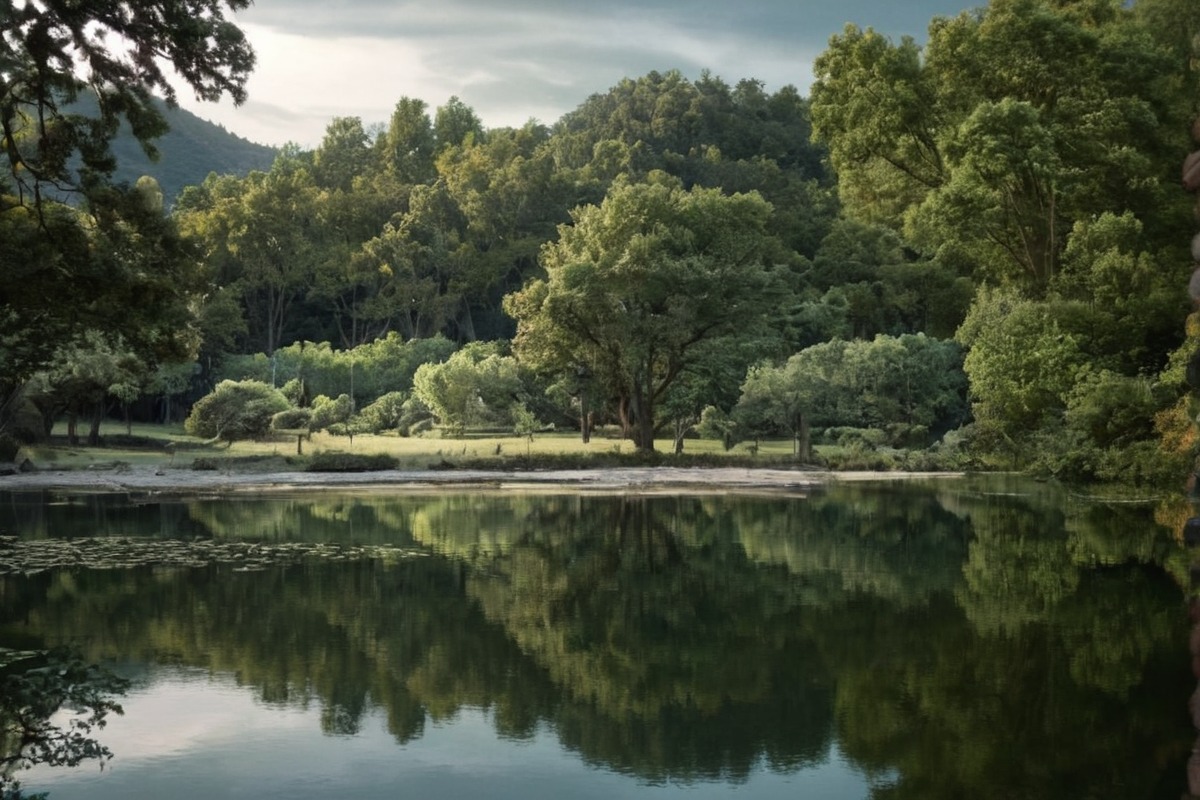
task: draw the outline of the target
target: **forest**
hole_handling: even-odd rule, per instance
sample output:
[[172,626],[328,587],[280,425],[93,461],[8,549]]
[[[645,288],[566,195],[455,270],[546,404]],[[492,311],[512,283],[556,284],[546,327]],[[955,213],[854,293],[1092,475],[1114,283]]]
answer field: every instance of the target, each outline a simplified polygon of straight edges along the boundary
[[[1200,6],[1187,0],[999,0],[952,18],[933,18],[923,45],[849,24],[814,62],[811,90],[668,71],[627,78],[552,123],[490,129],[457,97],[437,107],[403,96],[384,124],[335,117],[315,150],[285,146],[268,170],[212,174],[172,198],[151,178],[114,184],[111,142],[119,118],[149,147],[166,128],[147,91],[171,89],[160,74],[135,82],[117,60],[92,51],[92,84],[61,68],[79,13],[57,0],[13,21],[0,73],[0,132],[7,150],[0,199],[0,451],[48,437],[56,421],[66,420],[69,438],[96,441],[108,416],[179,423],[199,437],[229,441],[295,430],[454,436],[473,431],[612,431],[644,452],[669,437],[679,453],[695,435],[736,443],[786,437],[803,463],[819,442],[922,450],[945,466],[1020,468],[1069,480],[1175,485],[1192,470],[1196,444],[1189,380],[1200,324],[1189,322],[1194,200],[1179,179],[1200,102]],[[212,97],[241,94],[254,57],[222,12],[245,0],[205,0],[221,36],[179,42],[176,63],[208,63],[187,78]],[[57,97],[75,98],[99,86],[97,118],[58,113]],[[47,30],[61,59],[44,56]]]

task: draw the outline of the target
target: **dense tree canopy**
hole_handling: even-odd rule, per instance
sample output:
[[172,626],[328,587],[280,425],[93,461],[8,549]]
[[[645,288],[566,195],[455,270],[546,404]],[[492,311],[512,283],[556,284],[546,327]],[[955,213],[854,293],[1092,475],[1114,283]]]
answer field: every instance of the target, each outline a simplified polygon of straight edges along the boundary
[[548,279],[535,281],[509,298],[507,308],[519,323],[514,345],[518,356],[536,367],[554,373],[588,373],[596,377],[636,426],[635,441],[640,449],[652,450],[658,405],[672,385],[697,364],[705,343],[769,336],[768,313],[780,303],[786,289],[772,260],[778,254],[767,229],[771,208],[759,195],[725,195],[714,189],[684,189],[668,184],[616,184],[601,205],[576,209],[574,225],[561,228],[559,241],[546,245],[541,257]]
[[[1102,386],[1145,384],[1114,414],[1141,418],[1123,431],[1148,430],[1155,412],[1174,402],[1173,389],[1155,389],[1155,379],[1181,338],[1191,219],[1177,176],[1199,95],[1191,35],[1200,30],[1200,16],[1192,5],[1170,2],[1061,3],[1044,0],[994,0],[983,9],[933,21],[925,48],[850,25],[816,62],[812,104],[814,130],[829,146],[847,215],[897,230],[908,248],[993,288],[979,291],[957,337],[971,349],[965,362],[985,449],[1031,454],[1031,436],[1052,450],[1095,451],[1122,439],[1094,425],[1073,425],[1063,415],[1079,420],[1078,404],[1093,407]],[[1092,400],[1083,401],[1081,386],[1092,387]]]
[[[0,432],[6,427],[16,404],[19,386],[63,348],[80,347],[85,337],[107,337],[106,347],[129,349],[152,370],[160,362],[193,356],[198,343],[191,329],[193,302],[201,280],[196,253],[164,216],[161,195],[151,186],[111,186],[108,179],[115,165],[110,144],[123,124],[149,151],[166,126],[152,93],[174,100],[175,90],[167,75],[172,70],[201,98],[215,100],[227,93],[240,103],[255,57],[241,32],[226,15],[247,6],[246,0],[104,0],[82,4],[65,0],[21,1],[0,8],[0,145],[6,170],[0,181],[0,337]],[[71,105],[85,93],[95,96],[94,117],[81,113]]]
[[[210,177],[184,192],[165,220],[153,186],[106,188],[108,142],[121,118],[147,143],[162,125],[141,101],[162,84],[171,61],[202,97],[241,96],[253,55],[227,17],[243,0],[112,2],[81,11],[59,1],[9,8],[0,100],[9,167],[0,213],[3,306],[0,345],[7,393],[36,374],[42,388],[101,332],[109,337],[95,352],[129,352],[142,366],[137,392],[161,391],[162,364],[198,353],[188,403],[225,378],[301,380],[296,405],[346,395],[353,411],[392,393],[387,417],[433,413],[421,398],[408,395],[418,363],[354,381],[356,353],[405,347],[439,362],[472,341],[511,342],[522,418],[574,425],[615,424],[648,450],[656,432],[671,431],[678,451],[703,413],[708,431],[798,433],[795,413],[757,412],[795,356],[801,385],[819,379],[841,388],[831,427],[923,426],[933,439],[962,415],[945,404],[932,422],[907,419],[880,398],[915,409],[968,375],[975,423],[956,435],[983,456],[1031,457],[1058,474],[1116,474],[1123,459],[1147,459],[1151,440],[1181,408],[1178,366],[1191,222],[1177,176],[1190,119],[1200,108],[1195,46],[1200,10],[1184,0],[998,1],[930,24],[926,45],[849,25],[817,60],[811,98],[748,77],[731,84],[706,72],[694,81],[673,70],[624,79],[553,123],[490,129],[457,97],[434,109],[420,98],[400,97],[383,123],[333,118],[318,148],[284,147],[270,170]],[[892,375],[874,380],[881,392],[846,376],[873,374],[872,358],[920,340],[931,363],[946,354],[947,384],[931,370],[912,371],[901,401]],[[300,373],[319,360],[338,365],[322,391],[309,391]],[[95,89],[99,116],[88,122],[65,101]],[[88,45],[100,32],[142,34],[124,49]],[[54,204],[66,187],[87,201],[76,208]],[[42,409],[77,407],[63,392]],[[112,408],[120,397],[108,391],[92,408]],[[898,428],[871,441],[901,443]],[[51,116],[34,124],[40,96]],[[152,53],[161,67],[137,71]],[[182,31],[185,11],[201,23]],[[134,11],[155,12],[139,28]]]
[[1043,292],[1059,271],[1072,224],[1101,213],[1130,211],[1145,222],[1178,233],[1180,219],[1154,212],[1182,204],[1168,182],[1173,176],[1191,103],[1172,74],[1171,55],[1152,31],[1117,1],[1064,5],[1037,0],[996,0],[984,9],[934,21],[924,51],[907,39],[897,46],[874,31],[849,27],[814,64],[813,117],[815,130],[828,143],[848,212],[902,226],[916,244],[933,252],[944,248],[966,255],[977,276],[1017,283],[1035,293]]

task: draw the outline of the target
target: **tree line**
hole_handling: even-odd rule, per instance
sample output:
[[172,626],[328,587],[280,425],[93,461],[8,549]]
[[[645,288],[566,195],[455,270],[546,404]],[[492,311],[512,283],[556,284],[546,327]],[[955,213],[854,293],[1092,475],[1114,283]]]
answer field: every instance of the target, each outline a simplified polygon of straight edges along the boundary
[[[27,438],[61,415],[99,420],[117,404],[157,395],[157,413],[177,416],[224,380],[254,379],[281,388],[289,379],[262,370],[295,349],[348,354],[387,343],[435,342],[420,392],[411,376],[374,389],[365,350],[357,386],[298,387],[289,402],[298,410],[345,393],[352,417],[383,396],[452,430],[477,425],[590,427],[609,422],[644,450],[666,431],[679,443],[697,429],[728,440],[791,435],[805,458],[811,427],[882,431],[857,436],[892,445],[926,446],[951,431],[976,454],[1075,478],[1154,477],[1188,469],[1186,293],[1191,217],[1177,175],[1199,99],[1193,35],[1200,30],[1200,12],[1182,0],[1137,1],[994,0],[984,8],[931,22],[926,45],[848,25],[817,60],[809,98],[789,86],[769,93],[761,81],[653,72],[598,93],[553,124],[489,129],[456,97],[432,111],[422,100],[401,97],[386,124],[334,118],[318,148],[284,147],[268,171],[211,176],[165,203],[150,180],[119,188],[105,184],[102,158],[44,176],[81,187],[85,203],[66,205],[40,200],[30,155],[12,162],[0,218],[8,260],[24,267],[4,279],[4,430]],[[13,57],[36,66],[35,35],[62,10],[53,2],[21,24]],[[15,153],[49,153],[50,132],[29,123],[9,127]],[[247,57],[237,48],[204,56],[233,77],[211,91],[236,89]],[[12,119],[30,119],[28,104],[15,92],[2,96]],[[130,296],[153,291],[158,302],[128,310]],[[102,147],[77,129],[74,141],[99,153]]]

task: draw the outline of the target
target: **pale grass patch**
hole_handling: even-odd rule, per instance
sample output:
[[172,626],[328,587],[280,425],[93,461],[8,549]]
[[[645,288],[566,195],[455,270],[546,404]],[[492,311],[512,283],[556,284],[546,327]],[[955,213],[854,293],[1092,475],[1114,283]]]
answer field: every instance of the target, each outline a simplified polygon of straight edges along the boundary
[[[442,462],[552,455],[571,456],[633,454],[633,443],[606,433],[594,435],[591,442],[584,444],[577,432],[538,433],[531,439],[517,435],[445,438],[435,435],[403,437],[393,434],[357,434],[353,438],[320,432],[303,441],[303,453],[340,452],[393,455],[406,467],[421,467]],[[188,467],[196,457],[288,457],[296,454],[296,436],[280,434],[267,440],[210,445],[185,433],[181,425],[133,424],[131,434],[158,443],[159,447],[130,447],[118,445],[97,448],[54,445],[28,448],[22,453],[42,468],[100,468],[114,465]],[[741,443],[727,453],[717,440],[687,439],[683,451],[688,455],[726,455],[744,457],[751,453],[752,443]],[[792,452],[791,440],[762,441],[758,445],[758,455],[766,459],[787,458]],[[126,434],[125,423],[110,420],[101,426],[101,437],[118,438]],[[655,440],[658,453],[666,455],[673,451],[670,439]],[[61,436],[64,427],[59,424],[53,433]]]

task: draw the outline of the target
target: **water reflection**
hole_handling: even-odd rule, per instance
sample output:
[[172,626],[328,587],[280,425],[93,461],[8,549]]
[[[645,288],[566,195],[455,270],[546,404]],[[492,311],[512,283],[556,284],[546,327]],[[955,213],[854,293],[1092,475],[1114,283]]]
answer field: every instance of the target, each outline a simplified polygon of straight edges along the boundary
[[835,753],[858,778],[845,796],[892,798],[1179,797],[1192,737],[1183,703],[1190,692],[1181,590],[1164,569],[1180,550],[1143,508],[1099,509],[1047,490],[1016,494],[960,484],[836,486],[808,497],[524,495],[339,495],[147,504],[86,497],[75,510],[31,496],[8,497],[0,526],[23,536],[102,535],[384,544],[424,548],[437,557],[335,561],[314,557],[296,565],[243,574],[219,565],[187,569],[57,570],[0,580],[0,642],[76,643],[92,658],[175,665],[233,676],[268,708],[319,709],[320,728],[327,736],[360,738],[376,719],[395,744],[409,747],[476,710],[514,748],[551,739],[579,760],[648,787],[711,782],[737,786],[760,774],[788,775],[828,768]]

